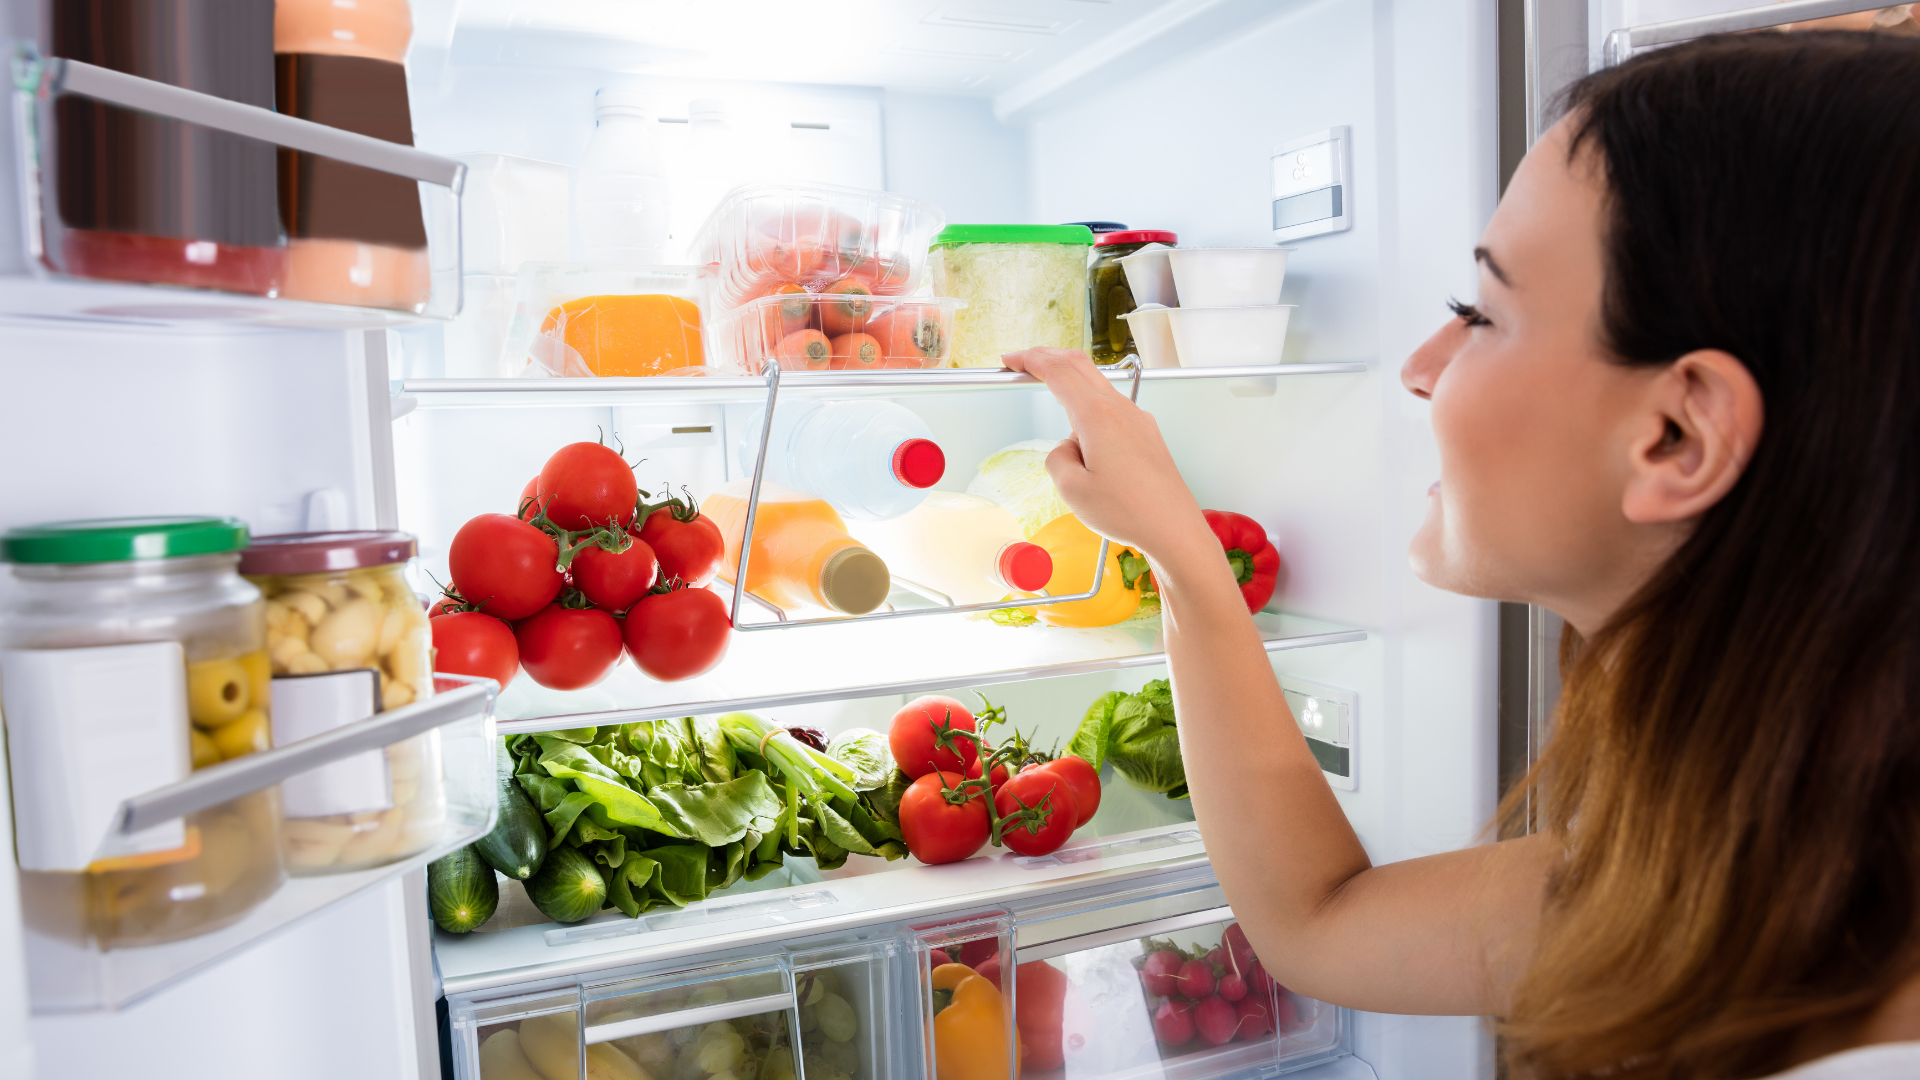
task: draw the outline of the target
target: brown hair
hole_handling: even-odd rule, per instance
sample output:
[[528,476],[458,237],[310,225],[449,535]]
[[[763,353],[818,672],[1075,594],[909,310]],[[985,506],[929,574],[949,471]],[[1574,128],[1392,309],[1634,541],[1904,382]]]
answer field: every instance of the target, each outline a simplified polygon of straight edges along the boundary
[[1711,38],[1658,51],[1576,83],[1566,100],[1575,154],[1593,152],[1608,182],[1602,336],[1618,364],[1664,365],[1697,348],[1723,348],[1746,364],[1764,394],[1765,431],[1741,480],[1644,587],[1571,659],[1554,735],[1536,769],[1502,809],[1513,820],[1531,790],[1565,856],[1551,887],[1532,963],[1517,981],[1501,1030],[1514,1073],[1535,1077],[1746,1078],[1784,1069],[1793,1037],[1813,1022],[1858,1019],[1915,971],[1920,897],[1920,439],[1920,39],[1832,32]]

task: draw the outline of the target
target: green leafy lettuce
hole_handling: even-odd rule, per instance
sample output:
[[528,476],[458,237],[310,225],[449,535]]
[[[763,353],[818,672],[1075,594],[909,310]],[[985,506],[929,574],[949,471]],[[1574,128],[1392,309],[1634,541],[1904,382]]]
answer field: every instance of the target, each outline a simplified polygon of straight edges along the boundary
[[1186,798],[1188,793],[1169,681],[1153,680],[1136,693],[1109,692],[1094,701],[1068,745],[1068,752],[1086,759],[1098,769],[1107,761],[1134,786],[1150,792],[1164,793],[1171,799]]

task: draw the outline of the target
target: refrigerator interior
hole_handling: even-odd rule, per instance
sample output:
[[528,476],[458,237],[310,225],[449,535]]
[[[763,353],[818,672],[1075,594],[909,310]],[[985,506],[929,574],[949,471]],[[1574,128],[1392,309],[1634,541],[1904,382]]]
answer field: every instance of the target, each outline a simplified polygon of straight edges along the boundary
[[[1450,2],[1036,3],[1018,17],[975,4],[917,4],[855,34],[835,21],[880,18],[839,4],[796,29],[770,4],[736,4],[749,48],[647,45],[610,5],[572,4],[548,26],[530,4],[417,2],[409,74],[417,145],[437,153],[499,152],[574,164],[591,132],[593,90],[612,85],[656,97],[664,116],[698,98],[727,98],[758,156],[743,169],[897,191],[941,205],[949,222],[1115,220],[1179,232],[1182,246],[1269,245],[1270,155],[1287,139],[1340,124],[1352,127],[1353,230],[1300,242],[1282,300],[1299,305],[1286,348],[1288,362],[1365,362],[1365,372],[1280,377],[1271,396],[1236,396],[1222,379],[1146,383],[1140,390],[1202,504],[1244,512],[1266,525],[1288,565],[1275,610],[1365,638],[1273,653],[1275,670],[1358,695],[1357,789],[1337,793],[1376,863],[1443,851],[1478,839],[1493,804],[1493,610],[1414,582],[1404,556],[1437,466],[1423,406],[1397,386],[1398,362],[1444,317],[1443,298],[1473,293],[1470,249],[1496,198],[1493,6]],[[423,567],[441,573],[447,539],[469,515],[508,508],[549,452],[604,427],[648,459],[640,483],[667,476],[699,488],[736,475],[724,439],[748,402],[507,404],[481,409],[431,384],[460,372],[439,323],[386,332],[268,331],[174,318],[40,319],[9,317],[0,441],[11,463],[0,527],[65,518],[171,512],[232,513],[262,532],[396,525],[421,535]],[[436,1076],[432,980],[416,882],[387,884],[121,1013],[34,1018],[27,1024],[41,1074],[102,1075],[164,1060],[219,1077],[270,1066],[278,1076]],[[778,653],[796,630],[737,635],[731,664],[764,650],[761,670],[718,670],[695,686],[646,683],[624,665],[613,686],[559,698],[516,683],[501,701],[502,720],[529,728],[546,716],[723,700],[808,674],[826,687],[883,683],[894,658],[829,650],[822,664]],[[1095,696],[1166,675],[1157,663],[1025,681],[975,680],[970,642],[988,628],[943,616],[894,623],[919,657],[940,657],[917,681],[960,695],[976,685],[1046,745],[1066,737]],[[1491,1046],[1479,1019],[1353,1016],[1350,1046],[1383,1077],[1486,1075]],[[940,431],[963,469],[1008,442],[1065,435],[1065,419],[1041,390],[899,395]],[[440,970],[486,983],[490,967],[564,952],[572,965],[662,963],[701,952],[698,928],[661,931],[674,948],[649,956],[644,934],[549,946],[545,925],[436,940]],[[1191,811],[1109,775],[1101,812],[1081,841],[1151,830],[1176,835]],[[925,908],[955,893],[954,877],[892,863],[842,875],[847,895]],[[883,723],[910,694],[893,693],[756,710],[828,730]],[[1092,665],[1154,651],[1139,644],[1071,656]],[[1156,864],[1150,851],[1112,860],[1119,878]],[[672,33],[704,33],[681,13]],[[860,58],[819,64],[856,45]]]

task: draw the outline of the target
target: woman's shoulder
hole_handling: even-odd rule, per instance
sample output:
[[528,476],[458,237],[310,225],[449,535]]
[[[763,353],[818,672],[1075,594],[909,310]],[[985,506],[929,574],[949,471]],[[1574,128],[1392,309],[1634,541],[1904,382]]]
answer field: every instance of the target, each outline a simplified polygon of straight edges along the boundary
[[1920,1075],[1920,1041],[1868,1045],[1820,1058],[1783,1073],[1776,1074],[1766,1080],[1886,1080],[1909,1080]]

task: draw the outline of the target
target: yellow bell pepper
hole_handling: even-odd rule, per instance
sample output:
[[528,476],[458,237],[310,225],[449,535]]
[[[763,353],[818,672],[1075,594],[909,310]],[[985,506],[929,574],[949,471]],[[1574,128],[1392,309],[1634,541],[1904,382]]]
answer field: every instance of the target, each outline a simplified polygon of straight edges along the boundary
[[[934,969],[930,976],[934,990],[951,990],[951,1002],[933,1018],[937,1080],[1007,1080],[1006,1044],[1009,1023],[1000,989],[962,964],[946,964]],[[1018,1060],[1025,1055],[1016,1029],[1014,1036],[1016,1050],[1015,1079],[1019,1076]]]
[[[1032,542],[1046,549],[1053,558],[1053,574],[1046,586],[1050,595],[1074,595],[1091,589],[1101,537],[1083,525],[1075,515],[1067,514],[1054,519],[1033,535]],[[1091,599],[1034,608],[1037,618],[1044,624],[1067,627],[1101,627],[1121,622],[1136,611],[1140,602],[1140,590],[1125,583],[1120,564],[1121,545],[1110,543],[1100,590]]]

